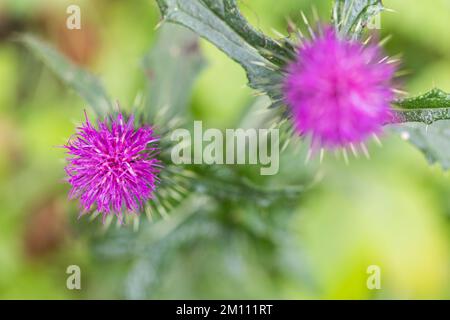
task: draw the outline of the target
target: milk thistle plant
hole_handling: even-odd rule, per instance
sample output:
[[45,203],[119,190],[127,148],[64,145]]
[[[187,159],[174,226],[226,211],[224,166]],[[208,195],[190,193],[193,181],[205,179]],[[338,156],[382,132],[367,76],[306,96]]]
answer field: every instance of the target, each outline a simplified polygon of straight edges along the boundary
[[[419,136],[424,133],[419,123],[429,125],[440,120],[439,126],[449,124],[442,121],[450,119],[450,95],[436,88],[419,97],[401,97],[395,77],[402,62],[386,56],[376,34],[367,32],[366,27],[372,18],[385,9],[381,0],[335,0],[330,22],[323,21],[309,22],[305,14],[301,13],[302,25],[288,24],[288,35],[274,39],[253,28],[241,14],[235,0],[155,0],[162,15],[160,41],[144,60],[144,68],[157,76],[148,85],[149,97],[139,100],[130,113],[123,113],[114,108],[109,96],[96,78],[72,64],[46,44],[30,36],[22,37],[23,41],[62,79],[85,99],[98,116],[97,126],[87,118],[65,146],[68,154],[66,172],[71,186],[70,197],[79,199],[81,213],[102,214],[104,222],[114,214],[122,225],[124,216],[145,212],[152,220],[155,212],[165,218],[192,192],[206,194],[217,201],[248,201],[258,208],[265,207],[280,199],[296,199],[305,186],[302,182],[293,193],[292,186],[282,186],[275,191],[250,182],[231,166],[174,165],[168,156],[172,146],[168,139],[171,129],[187,122],[186,108],[194,79],[204,66],[194,34],[167,25],[172,23],[186,27],[198,35],[210,41],[246,70],[250,86],[259,95],[268,95],[274,113],[272,123],[281,128],[287,123],[285,142],[307,138],[310,142],[308,157],[319,151],[342,150],[347,160],[347,149],[356,155],[361,151],[368,156],[365,140],[376,138],[388,127],[390,132],[402,132],[404,137],[420,147],[431,162],[440,162],[444,169],[448,169],[449,161],[441,152],[432,152]],[[170,88],[176,78],[182,90],[176,92]],[[172,45],[178,46],[174,52]]]
[[[217,259],[208,259],[210,270],[217,270],[230,263],[251,257],[256,266],[267,266],[271,277],[295,270],[303,270],[304,266],[289,266],[282,244],[294,242],[286,230],[291,222],[290,217],[306,192],[320,180],[319,161],[306,167],[303,160],[328,151],[339,152],[348,160],[348,153],[368,155],[367,139],[380,139],[382,134],[397,134],[419,148],[431,163],[439,163],[444,170],[450,169],[450,154],[442,141],[448,141],[450,110],[450,95],[436,88],[418,97],[404,96],[396,78],[402,62],[386,55],[375,31],[369,32],[366,27],[374,16],[385,10],[381,0],[334,0],[330,18],[310,22],[305,14],[299,14],[300,24],[288,22],[286,36],[277,31],[277,39],[269,37],[250,25],[240,12],[236,0],[155,0],[161,14],[157,41],[141,62],[147,81],[131,106],[121,101],[120,108],[96,77],[71,62],[46,43],[30,35],[22,36],[21,41],[69,87],[85,100],[88,114],[63,147],[66,152],[66,173],[70,197],[78,201],[77,213],[94,218],[101,215],[106,232],[99,232],[96,223],[85,223],[86,217],[76,223],[91,240],[93,251],[107,259],[130,262],[125,280],[124,296],[128,298],[157,297],[161,276],[174,265],[183,265],[184,261],[174,263],[177,249],[194,250],[199,243],[214,253],[223,252]],[[198,35],[209,41],[244,68],[250,86],[259,97],[245,119],[240,119],[235,127],[280,128],[281,167],[290,164],[285,175],[262,176],[257,173],[261,167],[228,165],[176,164],[170,157],[175,144],[170,138],[173,131],[179,128],[191,129],[192,117],[187,110],[194,81],[206,65],[198,45]],[[261,100],[268,111],[260,120],[252,110],[261,108]],[[301,154],[294,152],[297,145],[304,147]],[[119,228],[108,228],[114,221]],[[121,227],[132,224],[135,228]]]

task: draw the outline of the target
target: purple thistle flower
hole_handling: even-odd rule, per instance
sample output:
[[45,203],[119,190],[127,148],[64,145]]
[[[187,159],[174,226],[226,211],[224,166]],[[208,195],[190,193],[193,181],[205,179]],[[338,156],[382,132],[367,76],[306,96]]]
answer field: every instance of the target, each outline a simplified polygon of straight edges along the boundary
[[126,122],[120,112],[116,119],[110,118],[103,121],[98,121],[98,130],[93,126],[86,115],[86,123],[77,128],[77,134],[64,146],[68,151],[68,164],[65,169],[68,176],[68,182],[73,186],[68,197],[72,199],[79,197],[83,214],[94,208],[103,215],[103,222],[110,213],[115,214],[122,223],[122,213],[125,209],[129,212],[136,212],[143,208],[144,202],[151,199],[156,187],[160,165],[160,161],[155,156],[158,150],[156,144],[159,139],[155,136],[151,127],[145,126],[135,129],[133,125],[134,119],[132,115]]
[[347,147],[357,143],[361,143],[371,135],[380,133],[384,124],[392,115],[390,104],[394,97],[392,81],[397,67],[383,58],[380,46],[372,44],[365,46],[361,43],[342,38],[331,28],[326,28],[322,35],[299,46],[296,59],[286,68],[287,74],[283,86],[285,100],[291,111],[297,132],[302,135],[311,136],[313,149],[320,147],[331,149]]

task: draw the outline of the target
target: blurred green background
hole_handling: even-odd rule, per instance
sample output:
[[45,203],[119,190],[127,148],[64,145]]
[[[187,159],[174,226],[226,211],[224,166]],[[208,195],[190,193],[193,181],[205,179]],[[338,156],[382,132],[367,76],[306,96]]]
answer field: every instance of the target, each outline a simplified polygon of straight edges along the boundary
[[[393,299],[450,299],[450,177],[437,166],[430,167],[421,153],[395,135],[383,137],[383,147],[370,145],[371,160],[353,158],[349,165],[330,157],[318,167],[322,180],[300,199],[282,233],[289,234],[289,241],[280,241],[282,272],[272,270],[269,264],[259,263],[253,243],[239,243],[241,255],[236,255],[232,249],[220,251],[206,243],[179,250],[165,273],[157,274],[159,284],[156,293],[136,294],[130,274],[128,262],[104,261],[90,247],[92,233],[103,234],[99,219],[86,228],[80,228],[77,219],[76,203],[67,201],[68,185],[64,183],[64,151],[57,147],[65,143],[83,117],[85,103],[62,84],[20,45],[11,40],[17,32],[28,32],[40,35],[75,61],[100,77],[109,91],[124,105],[131,105],[145,81],[140,65],[142,58],[154,42],[159,13],[153,0],[90,0],[82,1],[42,0],[0,0],[0,298],[57,299],[146,297],[157,298],[206,298],[363,299],[382,298]],[[411,73],[403,79],[405,89],[412,94],[423,93],[434,85],[450,92],[450,0],[385,0],[384,5],[396,11],[382,14],[382,34],[394,36],[386,46],[389,54],[402,53],[404,69]],[[201,41],[201,47],[208,63],[195,85],[191,108],[193,115],[211,126],[222,128],[232,127],[253,98],[242,69],[206,41]],[[322,19],[329,19],[331,0],[243,0],[239,5],[245,15],[255,26],[272,35],[272,28],[285,31],[287,16],[299,22],[301,9],[311,16],[311,6],[315,4]],[[82,11],[82,30],[72,31],[65,29],[66,9],[69,4],[79,4]],[[82,290],[69,291],[66,287],[66,267],[74,263],[82,268]],[[366,285],[368,265],[379,265],[382,273],[382,290],[368,290]],[[305,171],[304,158],[291,158],[286,170]],[[240,241],[232,238],[223,241]]]

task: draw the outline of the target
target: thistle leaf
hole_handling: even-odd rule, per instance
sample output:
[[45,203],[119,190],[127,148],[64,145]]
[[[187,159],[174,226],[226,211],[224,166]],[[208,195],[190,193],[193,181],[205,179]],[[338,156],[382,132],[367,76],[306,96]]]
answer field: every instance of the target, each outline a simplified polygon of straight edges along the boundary
[[174,166],[170,159],[170,152],[173,142],[169,140],[170,133],[184,122],[189,115],[187,111],[190,101],[193,86],[198,75],[205,66],[205,58],[201,55],[198,45],[198,37],[192,32],[177,25],[165,25],[161,27],[157,41],[144,57],[142,65],[147,77],[147,97],[143,110],[145,122],[153,124],[158,128],[158,132],[161,136],[160,146],[162,151],[160,157],[165,164],[161,176],[161,181],[153,200],[146,205],[145,212],[150,219],[169,216],[191,193],[190,182],[184,175],[187,171],[182,168]]
[[447,93],[439,89],[433,89],[430,91],[417,97],[413,97],[394,101],[393,105],[401,109],[396,110],[395,122],[420,122],[429,125],[440,120],[450,120],[450,94]]
[[360,36],[363,29],[375,15],[379,14],[384,8],[381,0],[335,0],[335,3],[333,11],[333,19],[336,29],[342,33],[348,35],[354,35],[358,37]]
[[192,30],[212,43],[238,63],[246,70],[250,87],[267,93],[274,100],[279,98],[280,93],[271,86],[275,83],[280,83],[281,74],[273,71],[283,64],[278,57],[285,57],[290,54],[289,50],[276,41],[266,36],[251,26],[241,14],[235,0],[192,0],[188,1],[178,0],[156,0],[165,21],[182,25]]
[[450,94],[436,88],[424,94],[417,97],[408,98],[395,101],[394,104],[398,107],[405,109],[429,109],[450,108]]
[[155,44],[143,60],[143,67],[148,79],[147,89],[148,97],[145,107],[145,116],[148,121],[152,123],[154,118],[158,116],[163,117],[166,121],[171,119],[175,116],[186,115],[186,109],[189,104],[193,85],[198,75],[203,69],[205,65],[205,61],[199,50],[198,43],[198,37],[190,31],[178,26],[172,25],[163,25],[159,33],[159,36]]
[[408,98],[395,101],[393,105],[403,109],[396,110],[395,122],[406,122],[402,124],[393,124],[394,131],[400,132],[403,137],[423,152],[428,161],[432,164],[439,163],[445,171],[450,168],[450,94],[438,89],[434,89],[424,94],[417,97]]
[[423,153],[430,164],[440,164],[445,171],[450,169],[450,120],[445,120],[443,121],[439,121],[430,125],[419,123],[409,123],[392,126],[393,130],[401,134],[401,136],[419,149]]
[[33,36],[29,35],[24,35],[19,38],[20,43],[21,42],[50,69],[52,70],[55,75],[75,91],[80,97],[84,99],[87,103],[99,117],[105,116],[112,107],[111,101],[105,89],[97,78],[88,72],[75,65],[49,45]]

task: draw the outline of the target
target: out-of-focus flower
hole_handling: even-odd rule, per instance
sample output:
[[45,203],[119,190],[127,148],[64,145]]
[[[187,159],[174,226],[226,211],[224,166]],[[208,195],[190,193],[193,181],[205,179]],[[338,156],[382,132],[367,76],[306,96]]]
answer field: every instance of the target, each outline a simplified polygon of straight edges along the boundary
[[68,182],[73,186],[68,197],[80,199],[82,214],[88,212],[94,208],[103,215],[103,221],[109,214],[114,213],[121,222],[124,212],[136,213],[142,209],[145,202],[151,198],[155,190],[161,165],[157,157],[158,150],[157,146],[158,140],[150,126],[134,127],[134,117],[132,116],[126,121],[120,112],[116,118],[111,117],[102,121],[98,121],[98,128],[94,127],[86,116],[86,122],[77,129],[77,133],[65,146],[68,152],[66,171],[68,175]]
[[365,45],[359,42],[349,40],[339,35],[331,28],[325,28],[322,33],[310,41],[306,40],[298,47],[296,59],[287,66],[287,75],[284,81],[283,88],[285,101],[289,107],[298,133],[312,138],[312,144],[313,148],[321,147],[329,149],[344,148],[350,145],[361,143],[371,135],[380,133],[385,122],[392,116],[390,104],[394,97],[393,88],[393,78],[397,67],[382,56],[382,51],[378,45],[372,44]]

